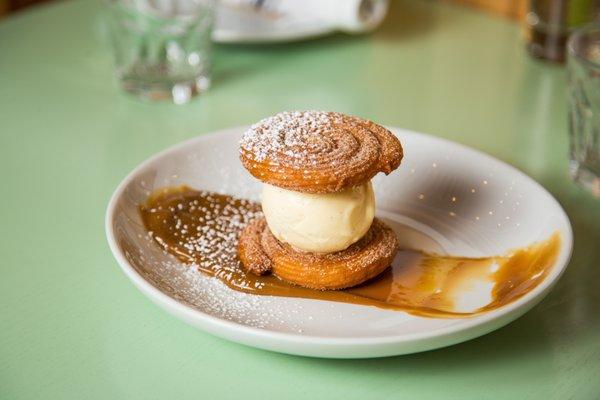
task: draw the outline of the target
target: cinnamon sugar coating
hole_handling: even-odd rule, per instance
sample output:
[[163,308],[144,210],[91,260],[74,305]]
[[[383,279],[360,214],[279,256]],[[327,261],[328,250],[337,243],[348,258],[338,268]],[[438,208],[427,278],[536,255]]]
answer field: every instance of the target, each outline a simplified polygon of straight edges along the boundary
[[385,270],[391,263],[398,249],[398,242],[393,230],[376,218],[367,234],[360,240],[343,251],[325,254],[318,254],[300,251],[285,243],[278,241],[271,233],[264,218],[252,221],[241,234],[238,247],[238,254],[246,270],[259,275],[265,274],[270,271],[279,278],[297,285],[320,290],[333,290],[346,288],[358,285],[376,276]]
[[269,184],[291,190],[309,193],[329,193],[365,183],[379,172],[390,173],[399,166],[403,155],[402,147],[398,139],[390,131],[379,125],[367,120],[334,112],[312,111],[281,112],[252,126],[244,135],[240,143],[240,158],[245,168],[258,179]]

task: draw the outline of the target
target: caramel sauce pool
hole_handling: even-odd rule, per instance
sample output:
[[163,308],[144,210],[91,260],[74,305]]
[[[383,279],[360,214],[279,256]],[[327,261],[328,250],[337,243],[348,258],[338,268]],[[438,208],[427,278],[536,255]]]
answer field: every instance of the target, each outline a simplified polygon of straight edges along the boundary
[[250,294],[305,298],[350,303],[403,311],[420,316],[454,318],[474,315],[501,307],[523,296],[542,282],[555,263],[560,249],[560,235],[556,233],[546,240],[511,252],[507,255],[477,258],[432,255],[413,250],[400,250],[392,266],[379,276],[359,286],[340,291],[318,291],[289,284],[272,275],[256,276],[243,270],[237,255],[237,238],[240,231],[249,221],[262,215],[259,204],[233,197],[195,190],[182,186],[159,190],[150,196],[146,203],[140,207],[142,219],[149,233],[160,246],[183,262],[194,265],[204,273],[217,278],[232,289]]

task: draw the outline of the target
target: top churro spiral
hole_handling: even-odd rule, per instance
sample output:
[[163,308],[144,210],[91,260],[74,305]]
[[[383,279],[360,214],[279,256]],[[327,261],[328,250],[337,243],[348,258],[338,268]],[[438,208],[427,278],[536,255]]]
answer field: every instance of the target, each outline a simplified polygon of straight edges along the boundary
[[281,112],[252,126],[244,135],[240,143],[240,158],[245,168],[254,176],[264,182],[290,190],[311,193],[328,193],[364,183],[380,172],[388,174],[399,166],[403,153],[399,140],[387,129],[368,120],[333,112],[311,111]]

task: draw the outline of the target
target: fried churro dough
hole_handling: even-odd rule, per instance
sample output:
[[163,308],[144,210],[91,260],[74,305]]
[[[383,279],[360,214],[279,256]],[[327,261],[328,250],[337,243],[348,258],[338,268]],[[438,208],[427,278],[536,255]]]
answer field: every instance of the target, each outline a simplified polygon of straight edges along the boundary
[[278,241],[271,233],[264,218],[251,222],[241,234],[238,247],[238,254],[246,270],[259,275],[271,272],[279,278],[297,285],[320,290],[334,290],[355,286],[376,276],[385,270],[391,263],[398,249],[398,241],[393,231],[380,220],[375,219],[370,229],[364,237],[346,249],[338,252],[323,254],[310,253],[297,250],[288,244]]
[[244,135],[240,143],[240,159],[245,168],[255,177],[265,183],[294,191],[310,193],[329,193],[365,183],[379,172],[390,173],[399,166],[404,153],[399,140],[387,129],[368,120],[333,112],[311,111],[281,112],[252,126]]

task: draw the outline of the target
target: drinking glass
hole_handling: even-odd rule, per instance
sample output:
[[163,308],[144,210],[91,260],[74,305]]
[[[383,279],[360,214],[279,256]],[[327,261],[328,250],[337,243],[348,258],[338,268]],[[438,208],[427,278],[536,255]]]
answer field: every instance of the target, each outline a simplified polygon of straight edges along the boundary
[[568,80],[569,106],[570,136],[570,172],[575,181],[592,192],[595,196],[600,197],[600,24],[592,24],[574,32],[569,39],[567,46],[568,52]]
[[195,95],[206,90],[210,85],[211,49],[211,34],[215,7],[214,0],[107,0],[109,31],[114,54],[116,74],[121,86],[124,90],[142,98],[151,100],[170,99],[178,104],[186,103]]
[[527,48],[530,54],[535,57],[561,63],[565,61],[565,52],[566,42],[569,34],[579,27],[598,19],[600,12],[600,3],[596,0],[529,0],[529,11],[526,15],[525,22],[527,28]]

